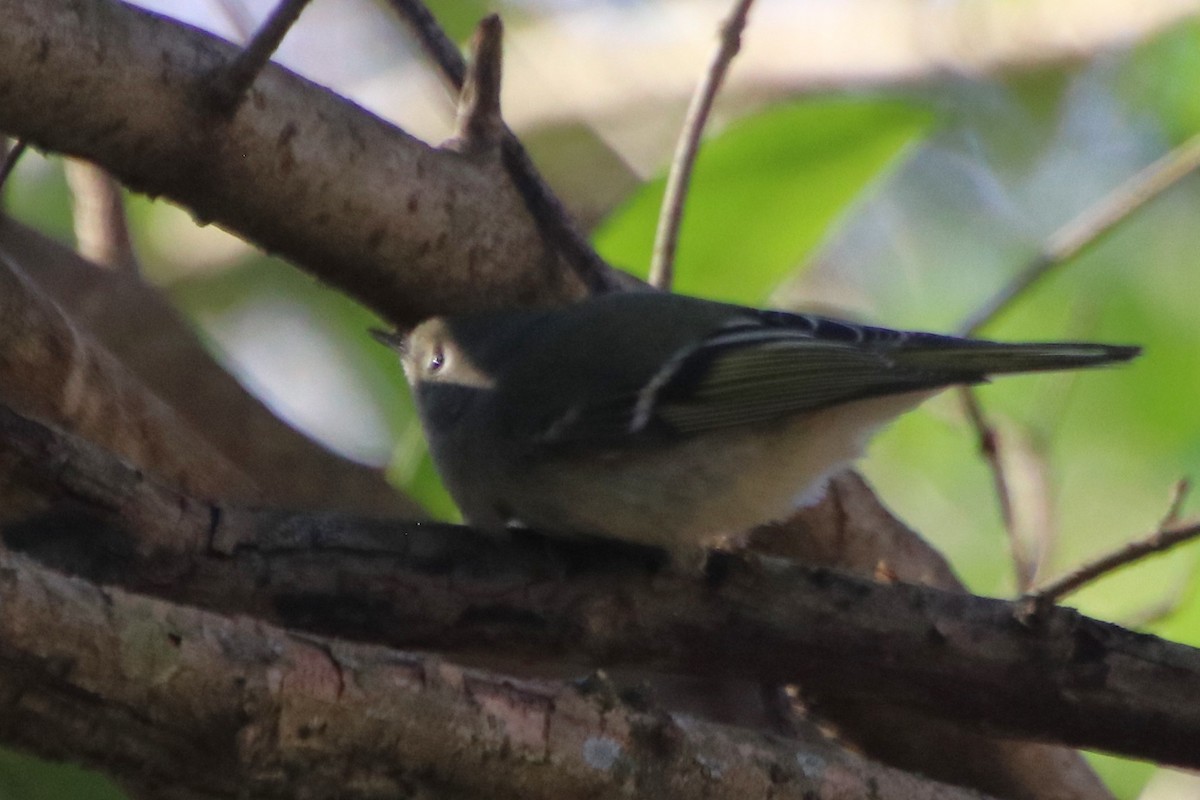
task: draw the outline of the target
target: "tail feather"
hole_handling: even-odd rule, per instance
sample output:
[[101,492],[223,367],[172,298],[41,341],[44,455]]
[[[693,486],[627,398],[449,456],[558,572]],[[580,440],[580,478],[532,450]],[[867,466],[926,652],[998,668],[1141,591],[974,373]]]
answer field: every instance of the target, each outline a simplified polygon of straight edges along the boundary
[[1065,342],[1041,343],[1006,343],[981,340],[950,340],[945,346],[904,348],[895,354],[896,361],[910,368],[952,372],[975,373],[982,376],[1010,373],[1080,369],[1126,362],[1141,354],[1141,347],[1134,346]]

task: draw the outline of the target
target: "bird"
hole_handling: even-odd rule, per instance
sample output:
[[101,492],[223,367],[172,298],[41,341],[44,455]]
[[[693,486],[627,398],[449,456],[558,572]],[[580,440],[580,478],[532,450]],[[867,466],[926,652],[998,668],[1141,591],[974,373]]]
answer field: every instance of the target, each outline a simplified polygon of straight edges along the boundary
[[818,315],[751,308],[666,292],[619,292],[595,296],[565,307],[487,311],[429,318],[407,332],[372,331],[378,339],[399,352],[436,468],[468,524],[491,533],[526,527],[545,534],[608,537],[666,549],[676,562],[691,563],[713,547],[732,544],[753,527],[785,518],[799,506],[819,499],[827,479],[861,456],[873,432],[948,386],[978,384],[1000,374],[1086,368],[1128,361],[1140,353],[1140,347],[1079,342],[999,342],[863,325]]

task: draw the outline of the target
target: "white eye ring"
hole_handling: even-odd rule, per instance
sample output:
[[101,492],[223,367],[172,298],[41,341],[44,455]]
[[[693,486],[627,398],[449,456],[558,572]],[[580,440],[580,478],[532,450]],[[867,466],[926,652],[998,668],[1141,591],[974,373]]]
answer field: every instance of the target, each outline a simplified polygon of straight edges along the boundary
[[428,367],[429,372],[434,373],[439,372],[445,364],[445,357],[441,348],[438,348],[433,351],[429,358]]

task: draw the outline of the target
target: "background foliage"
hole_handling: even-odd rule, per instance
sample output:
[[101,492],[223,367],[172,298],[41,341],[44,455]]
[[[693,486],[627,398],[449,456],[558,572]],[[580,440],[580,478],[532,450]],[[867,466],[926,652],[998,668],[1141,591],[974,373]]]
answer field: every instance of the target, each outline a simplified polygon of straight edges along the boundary
[[[813,308],[888,325],[951,330],[1032,257],[1052,232],[1152,160],[1200,129],[1200,24],[1192,19],[1135,44],[973,79],[950,71],[890,88],[789,97],[744,86],[727,98],[700,159],[682,238],[678,290],[731,301]],[[1123,223],[1115,233],[1040,285],[983,333],[999,338],[1079,338],[1143,344],[1147,355],[1129,368],[1079,375],[1011,378],[981,392],[1002,430],[1029,546],[1043,552],[1041,576],[1050,576],[1152,528],[1165,509],[1170,486],[1181,476],[1200,476],[1200,315],[1199,181],[1193,177]],[[390,464],[395,481],[442,518],[456,515],[428,462],[397,363],[363,334],[371,315],[297,272],[214,230],[197,228],[178,209],[131,197],[133,228],[148,277],[164,287],[236,373],[293,423],[331,447],[365,461]],[[615,68],[577,77],[579,93],[617,89],[629,102],[598,112],[529,111],[540,86],[510,84],[511,104],[532,121],[519,131],[581,218],[595,225],[595,240],[603,255],[635,272],[645,273],[665,166],[686,95],[653,80],[631,82]],[[1012,568],[989,476],[955,397],[945,394],[879,436],[863,470],[899,516],[936,543],[975,592],[1012,594]],[[280,53],[288,65],[434,141],[447,133],[451,110],[397,26],[367,0],[321,0],[308,10]],[[1193,547],[1126,570],[1071,598],[1086,613],[1125,623],[1146,619],[1147,630],[1200,646],[1199,554]],[[638,34],[616,27],[629,4],[563,4],[512,1],[506,4],[446,0],[430,5],[462,37],[481,14],[499,6],[509,24],[511,61],[555,30],[602,40],[618,65],[625,49],[654,47],[653,3],[638,8]],[[8,207],[16,217],[67,240],[72,237],[69,200],[58,161],[28,157],[7,189]],[[0,752],[0,800],[120,796],[96,776]],[[1096,762],[1121,798],[1194,797],[1195,780],[1113,758]],[[216,1],[166,4],[170,13],[238,38]],[[715,26],[674,32],[706,52]],[[671,27],[677,6],[660,2],[660,25]],[[815,14],[821,2],[793,3],[795,15]],[[243,3],[255,19],[270,2]],[[744,47],[756,47],[753,22]]]

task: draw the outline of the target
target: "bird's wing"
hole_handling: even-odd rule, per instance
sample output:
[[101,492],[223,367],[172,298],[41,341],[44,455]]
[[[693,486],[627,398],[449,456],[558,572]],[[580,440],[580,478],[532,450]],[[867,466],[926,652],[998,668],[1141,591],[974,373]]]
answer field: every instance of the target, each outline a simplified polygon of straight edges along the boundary
[[761,422],[850,400],[982,380],[984,376],[975,363],[964,369],[932,359],[917,359],[915,364],[905,364],[904,352],[974,344],[957,338],[855,325],[816,316],[747,310],[668,359],[638,391],[623,393],[570,409],[546,429],[540,439],[547,443],[602,442],[692,434],[719,428]]

